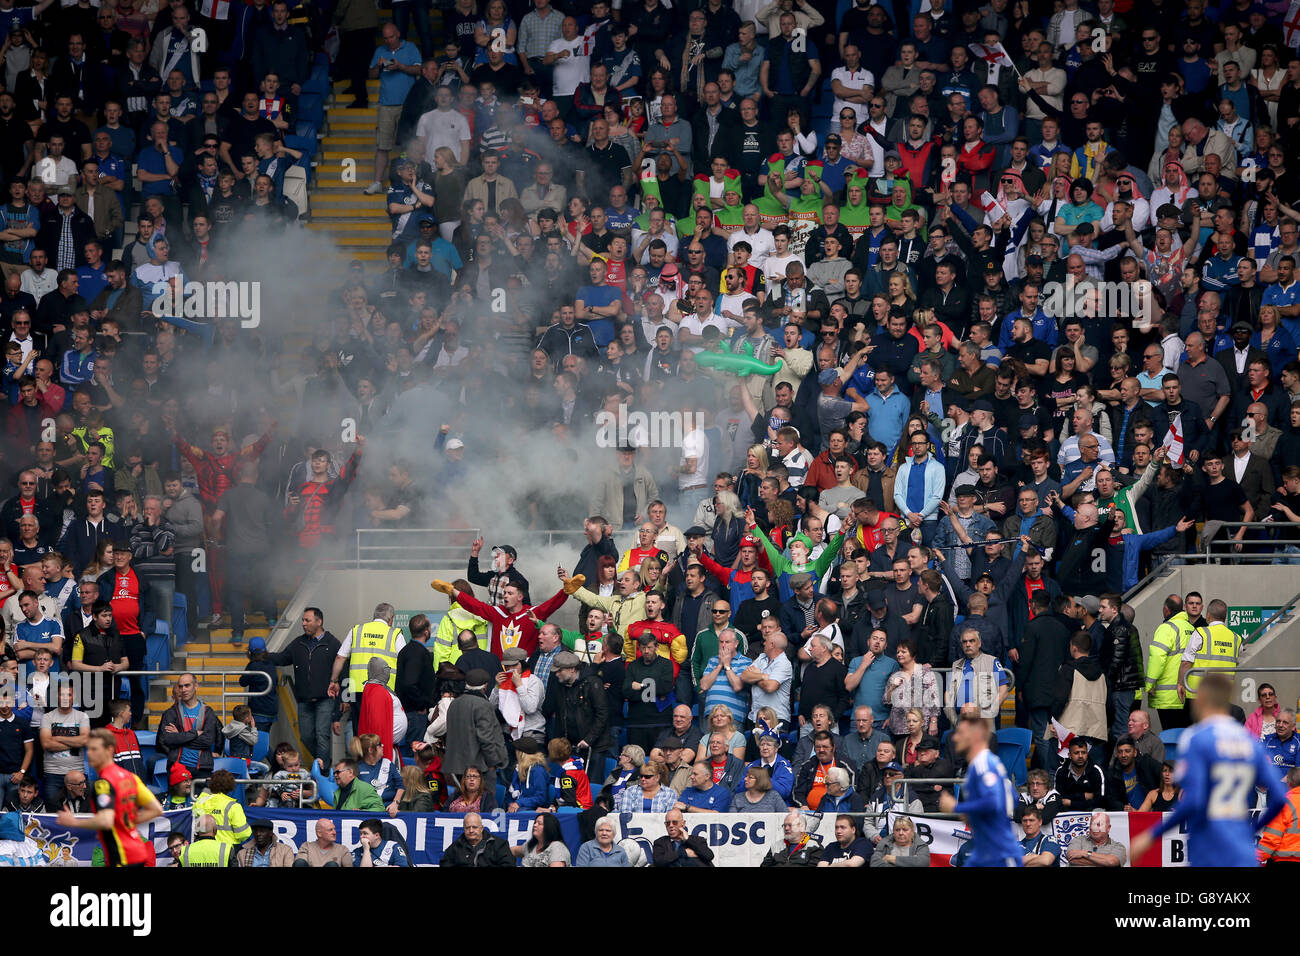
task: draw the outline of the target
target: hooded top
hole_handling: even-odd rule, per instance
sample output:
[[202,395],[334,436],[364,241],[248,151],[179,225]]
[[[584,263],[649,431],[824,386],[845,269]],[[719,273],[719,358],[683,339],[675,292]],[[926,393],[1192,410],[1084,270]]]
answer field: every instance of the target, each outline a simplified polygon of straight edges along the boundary
[[905,191],[906,199],[903,205],[897,205],[892,200],[885,210],[886,223],[892,221],[901,223],[901,214],[908,209],[916,210],[919,217],[919,235],[924,239],[927,233],[926,225],[927,219],[925,211],[913,201],[913,195],[911,182],[907,176],[899,176],[894,179],[894,187],[901,186]]
[[[846,200],[840,211],[840,220],[855,241],[869,228],[869,211],[868,194],[870,175],[868,171],[859,167],[849,178],[846,184]],[[853,196],[856,189],[859,201],[854,202]]]
[[788,212],[788,223],[791,230],[791,249],[794,254],[803,256],[806,245],[810,236],[822,223],[822,214],[824,206],[824,199],[821,189],[821,178],[824,165],[819,161],[809,161],[805,167],[805,178],[813,180],[817,189],[810,195],[801,194],[790,200]]
[[777,185],[777,190],[784,193],[785,157],[779,153],[774,153],[768,160],[768,178],[762,194],[754,200],[754,204],[758,210],[763,227],[770,230],[787,222],[788,214],[786,204],[781,201],[773,190],[773,184]]

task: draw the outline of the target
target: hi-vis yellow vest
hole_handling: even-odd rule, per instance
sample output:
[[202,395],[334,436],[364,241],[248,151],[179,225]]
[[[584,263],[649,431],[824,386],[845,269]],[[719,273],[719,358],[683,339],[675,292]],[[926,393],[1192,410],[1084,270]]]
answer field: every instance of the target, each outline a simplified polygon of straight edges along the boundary
[[[1202,640],[1200,651],[1195,655],[1193,668],[1204,668],[1214,670],[1224,669],[1230,676],[1235,673],[1240,651],[1240,636],[1222,622],[1212,622],[1205,628],[1197,628],[1195,633],[1199,634]],[[1189,674],[1187,681],[1189,697],[1195,696],[1196,690],[1203,674]]]
[[181,853],[180,864],[183,868],[202,867],[228,867],[234,847],[229,842],[223,842],[213,839],[200,839],[186,846]]
[[376,619],[365,624],[354,626],[351,633],[351,646],[349,668],[350,686],[354,694],[358,694],[368,678],[368,662],[373,657],[379,657],[389,665],[388,689],[395,692],[398,654],[397,641],[402,635],[401,628],[391,627],[382,620]]

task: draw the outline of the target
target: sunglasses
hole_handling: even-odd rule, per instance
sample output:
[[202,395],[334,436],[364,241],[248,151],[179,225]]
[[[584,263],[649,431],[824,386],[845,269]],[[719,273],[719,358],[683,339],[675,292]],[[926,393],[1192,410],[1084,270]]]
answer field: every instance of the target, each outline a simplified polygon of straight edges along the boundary
[[711,612],[714,614],[728,614],[730,609],[715,609]]
[[649,780],[658,779],[657,775],[651,774],[641,774],[639,779],[645,780]]

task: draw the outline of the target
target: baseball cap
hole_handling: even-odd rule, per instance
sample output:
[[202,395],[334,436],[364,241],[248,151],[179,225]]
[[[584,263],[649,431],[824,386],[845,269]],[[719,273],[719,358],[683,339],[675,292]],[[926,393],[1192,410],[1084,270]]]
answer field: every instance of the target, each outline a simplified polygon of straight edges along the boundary
[[882,590],[878,589],[867,590],[866,602],[869,608],[874,610],[878,610],[886,606],[886,599]]
[[517,559],[518,555],[516,549],[512,546],[506,545],[492,547],[492,552],[494,555],[499,552],[504,554],[513,559]]
[[891,158],[901,161],[901,156],[897,150],[890,150],[885,153],[884,159],[887,160]]
[[1032,254],[1026,257],[1026,265],[1042,265],[1044,261],[1042,255]]
[[839,377],[838,369],[829,368],[820,372],[818,378],[818,383],[823,386],[829,385],[837,381]]
[[249,641],[248,648],[249,652],[258,652],[266,650],[266,643],[264,638],[260,637],[254,637]]
[[1232,324],[1230,331],[1234,332],[1240,329],[1253,333],[1254,329],[1249,323],[1243,320],[1238,320]]
[[660,748],[665,750],[680,749],[685,745],[681,737],[675,735],[664,738],[660,743]]
[[985,263],[984,272],[989,273],[998,273],[1002,271],[1002,266],[995,261],[990,260]]
[[1089,594],[1080,597],[1076,599],[1090,614],[1095,616],[1099,612],[1100,604],[1099,597]]
[[1034,414],[1026,413],[1019,416],[1018,427],[1021,429],[1025,429],[1035,427],[1038,423],[1038,419]]
[[458,438],[450,438],[445,444],[445,449],[449,451],[464,449],[465,447],[464,442]]
[[248,824],[251,829],[274,829],[274,824],[271,820],[264,818],[257,818],[248,821]]
[[827,145],[834,143],[838,145],[842,145],[842,139],[840,135],[835,133],[831,133],[826,136],[825,141]]
[[902,766],[895,761],[891,761],[883,767],[883,772],[894,772],[903,773],[904,771]]
[[753,535],[746,534],[741,539],[739,547],[743,548],[745,547],[758,548],[758,541]]
[[971,411],[985,411],[983,412],[993,413],[994,409],[992,403],[985,399],[978,399],[971,404]]

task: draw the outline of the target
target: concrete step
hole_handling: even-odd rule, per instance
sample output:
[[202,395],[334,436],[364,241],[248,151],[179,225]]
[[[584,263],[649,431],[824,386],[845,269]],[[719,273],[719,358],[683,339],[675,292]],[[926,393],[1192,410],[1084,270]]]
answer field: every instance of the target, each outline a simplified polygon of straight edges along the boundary
[[368,135],[354,132],[327,135],[322,141],[322,149],[327,150],[333,147],[351,147],[355,148],[368,147],[372,153],[376,141],[372,130]]
[[[380,82],[378,78],[367,78],[366,85],[369,94],[377,97],[380,87]],[[350,84],[348,80],[336,80],[332,86],[332,91],[337,95],[342,93]]]
[[364,109],[348,109],[340,107],[329,114],[329,132],[324,139],[328,140],[332,135],[352,133],[360,134],[373,132],[377,122],[377,116],[367,114],[372,111]]
[[313,232],[326,232],[341,236],[354,236],[371,238],[380,241],[386,240],[391,234],[391,226],[386,222],[358,221],[343,217],[318,217],[314,216],[312,222],[307,225]]
[[[365,175],[358,171],[358,181],[343,180],[339,174],[340,167],[336,164],[343,159],[350,158],[339,151],[340,155],[329,159],[333,169],[320,168],[313,189],[313,197],[328,194],[339,194],[354,195],[379,205],[384,204],[384,194],[364,195],[363,191],[369,185],[368,168]],[[359,180],[365,178],[365,183]]]
[[[312,195],[312,206],[317,219],[321,215],[335,215],[354,214],[360,216],[386,216],[384,197],[380,195],[367,196],[360,190],[323,189]],[[328,206],[329,212],[324,211]]]

